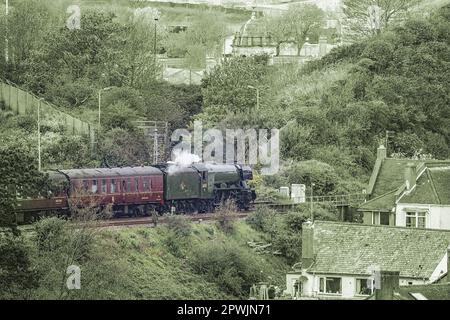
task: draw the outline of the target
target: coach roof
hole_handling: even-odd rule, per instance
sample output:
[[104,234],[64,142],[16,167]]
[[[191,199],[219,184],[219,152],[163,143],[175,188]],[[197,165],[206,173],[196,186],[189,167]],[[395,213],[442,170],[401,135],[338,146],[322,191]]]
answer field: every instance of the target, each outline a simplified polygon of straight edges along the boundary
[[104,168],[84,169],[80,169],[60,170],[65,174],[67,174],[71,178],[80,178],[103,177],[130,176],[151,175],[162,175],[162,171],[154,167],[146,166],[140,167],[134,167],[112,168]]

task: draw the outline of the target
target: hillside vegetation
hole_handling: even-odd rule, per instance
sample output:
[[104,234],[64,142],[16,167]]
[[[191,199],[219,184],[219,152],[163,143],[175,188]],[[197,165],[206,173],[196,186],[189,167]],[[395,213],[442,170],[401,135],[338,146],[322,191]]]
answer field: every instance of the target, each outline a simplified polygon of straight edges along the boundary
[[[191,224],[182,217],[172,217],[170,224],[153,228],[136,228],[100,231],[90,228],[76,230],[65,221],[54,218],[44,219],[27,231],[23,231],[21,237],[14,237],[6,233],[0,233],[0,267],[5,271],[0,274],[0,298],[69,299],[221,299],[248,298],[251,286],[262,281],[277,287],[280,295],[284,285],[285,272],[289,270],[288,260],[282,255],[273,255],[270,249],[263,253],[258,253],[246,243],[250,242],[268,241],[260,230],[255,230],[244,222],[230,223],[226,229],[214,224]],[[78,265],[81,269],[81,290],[66,290],[66,269],[68,265]],[[300,247],[296,247],[296,257],[300,252]]]
[[[203,112],[198,117],[212,126],[254,127],[281,128],[281,147],[284,169],[276,179],[296,183],[316,183],[329,186],[318,190],[320,194],[360,192],[367,181],[374,162],[377,147],[385,142],[386,131],[390,131],[387,148],[390,156],[403,157],[424,157],[442,159],[450,157],[450,115],[449,111],[450,83],[450,4],[434,12],[425,18],[411,18],[401,25],[386,30],[379,35],[352,45],[339,47],[323,58],[301,67],[293,66],[266,66],[266,57],[236,58],[213,70],[204,81],[202,89],[204,103]],[[261,109],[255,112],[256,100],[254,91],[247,88],[248,83],[261,89]],[[273,186],[274,177],[266,178],[267,186]]]

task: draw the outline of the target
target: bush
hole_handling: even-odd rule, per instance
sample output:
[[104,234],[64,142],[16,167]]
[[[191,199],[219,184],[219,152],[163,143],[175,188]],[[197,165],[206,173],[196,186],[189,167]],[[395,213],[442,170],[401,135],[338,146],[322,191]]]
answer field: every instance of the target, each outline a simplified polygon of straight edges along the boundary
[[247,298],[250,287],[254,284],[262,280],[261,270],[261,266],[255,263],[253,256],[240,247],[227,243],[211,242],[213,243],[204,243],[193,249],[192,256],[189,260],[194,271],[205,276],[207,280],[215,283],[227,293],[240,298]]
[[273,210],[267,207],[260,207],[246,217],[246,222],[254,229],[257,231],[263,232],[267,232],[272,228],[274,221],[275,218],[276,220],[276,212]]
[[183,257],[185,254],[185,249],[192,231],[192,227],[189,221],[183,216],[177,216],[169,216],[167,223],[167,232],[163,239],[163,244],[166,246],[170,253],[177,257]]
[[237,208],[236,204],[233,202],[228,200],[218,208],[216,210],[217,224],[218,228],[226,234],[230,234],[234,232],[234,221],[236,217],[235,216],[238,209]]

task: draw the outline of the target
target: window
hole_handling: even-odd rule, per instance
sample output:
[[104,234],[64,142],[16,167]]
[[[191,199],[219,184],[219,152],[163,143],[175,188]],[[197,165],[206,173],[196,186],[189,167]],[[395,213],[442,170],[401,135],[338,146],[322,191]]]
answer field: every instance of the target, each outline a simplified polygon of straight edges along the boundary
[[389,222],[389,218],[390,214],[388,213],[382,212],[384,213],[380,213],[380,225],[387,225],[391,224]]
[[82,181],[83,187],[83,191],[88,192],[89,188],[89,182],[88,180],[84,180]]
[[373,293],[373,287],[374,287],[373,283],[373,279],[356,279],[356,289],[355,294],[360,295],[369,295]]
[[110,184],[110,191],[111,193],[115,193],[116,192],[116,188],[115,181],[114,179],[111,179]]
[[138,192],[139,190],[139,178],[135,178],[135,192]]
[[341,278],[329,277],[322,277],[320,278],[319,287],[319,292],[322,293],[341,294]]
[[127,184],[126,188],[127,192],[131,192],[131,187],[132,183],[131,182],[131,178],[127,179]]
[[97,193],[98,191],[97,180],[92,180],[92,185],[91,189],[92,193]]
[[101,192],[103,193],[107,193],[107,181],[106,179],[102,179]]
[[150,191],[150,182],[151,182],[149,178],[148,177],[144,177],[143,180],[143,191],[146,192]]
[[372,224],[375,225],[379,225],[380,223],[380,213],[378,212],[373,212],[372,215]]
[[383,212],[372,212],[372,224],[375,225],[389,225],[389,213]]
[[426,212],[407,212],[406,215],[406,227],[415,228],[425,228],[426,226]]

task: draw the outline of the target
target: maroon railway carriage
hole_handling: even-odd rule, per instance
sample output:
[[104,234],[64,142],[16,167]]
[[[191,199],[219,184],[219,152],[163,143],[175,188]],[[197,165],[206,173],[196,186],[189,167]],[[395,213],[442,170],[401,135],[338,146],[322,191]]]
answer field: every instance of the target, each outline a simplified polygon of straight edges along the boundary
[[155,167],[131,167],[104,169],[79,169],[63,170],[50,173],[50,178],[54,184],[60,186],[49,197],[36,199],[24,199],[19,202],[19,211],[24,212],[50,211],[63,211],[68,210],[69,205],[68,196],[72,199],[72,203],[84,203],[93,202],[99,205],[104,206],[112,204],[115,215],[131,215],[133,216],[151,214],[154,210],[159,211],[164,203],[163,192],[163,172]]

